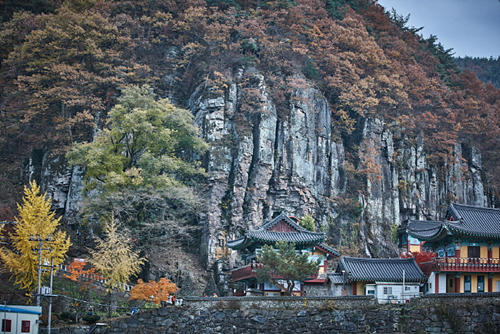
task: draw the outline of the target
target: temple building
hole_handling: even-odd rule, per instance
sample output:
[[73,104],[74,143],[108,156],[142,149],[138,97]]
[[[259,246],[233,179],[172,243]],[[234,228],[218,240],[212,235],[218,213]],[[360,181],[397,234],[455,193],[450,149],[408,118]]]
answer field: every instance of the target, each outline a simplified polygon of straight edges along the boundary
[[320,260],[317,274],[301,282],[296,282],[293,294],[298,296],[305,295],[311,296],[316,295],[328,295],[328,289],[325,284],[329,267],[327,259],[339,257],[338,251],[325,244],[326,234],[321,232],[313,232],[301,227],[298,223],[298,219],[281,214],[268,222],[264,223],[253,230],[248,231],[244,236],[228,242],[227,246],[232,249],[238,251],[241,259],[243,266],[232,270],[232,278],[233,282],[243,282],[244,287],[235,293],[237,295],[283,295],[287,289],[282,286],[276,286],[267,282],[258,282],[256,269],[261,265],[258,259],[263,245],[273,245],[279,241],[283,240],[287,242],[295,244],[296,250],[299,254],[307,253],[311,261]]
[[444,221],[429,221],[409,220],[404,228],[405,233],[400,234],[404,240],[408,235],[423,243],[422,249],[434,252],[438,255],[429,262],[419,264],[423,271],[428,275],[427,288],[427,293],[466,293],[489,292],[500,292],[500,210],[498,209],[470,206],[453,203],[448,208]]

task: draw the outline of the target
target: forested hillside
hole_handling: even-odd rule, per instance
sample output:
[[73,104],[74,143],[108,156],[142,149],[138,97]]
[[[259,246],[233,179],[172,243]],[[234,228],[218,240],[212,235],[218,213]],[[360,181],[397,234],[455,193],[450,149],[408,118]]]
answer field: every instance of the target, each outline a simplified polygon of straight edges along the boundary
[[485,83],[489,83],[493,84],[496,88],[500,88],[500,57],[495,58],[491,57],[490,58],[466,57],[459,57],[454,59],[460,69],[464,70],[467,69],[476,74],[479,79]]
[[[0,220],[13,220],[22,184],[35,177],[48,189],[69,187],[50,180],[49,175],[68,167],[65,152],[72,167],[87,167],[81,212],[71,216],[68,202],[57,209],[68,225],[88,228],[99,219],[99,212],[113,213],[137,237],[136,248],[151,258],[148,266],[167,270],[174,261],[159,265],[162,252],[172,252],[182,246],[201,252],[205,266],[217,259],[231,263],[224,241],[242,235],[245,230],[282,211],[299,216],[312,214],[318,227],[330,233],[330,244],[344,251],[368,256],[393,255],[395,248],[390,230],[406,217],[436,218],[449,201],[463,201],[498,206],[500,183],[499,142],[500,90],[476,77],[477,70],[461,69],[434,35],[425,40],[414,27],[407,26],[407,18],[385,10],[374,0],[126,0],[40,0],[35,7],[32,2],[5,1],[0,31],[0,127]],[[148,100],[148,94],[157,101],[168,98],[161,107],[143,108],[155,116],[134,115],[136,122],[121,117],[134,110],[134,102]],[[168,151],[145,140],[138,149],[131,141],[157,126],[171,129],[160,135]],[[190,128],[185,121],[196,122],[206,143],[194,140],[198,130]],[[308,128],[307,137],[293,127],[301,119]],[[35,152],[46,169],[34,173]],[[160,111],[173,116],[171,120],[155,123]],[[84,146],[93,141],[102,146]],[[195,117],[182,112],[187,108]]]

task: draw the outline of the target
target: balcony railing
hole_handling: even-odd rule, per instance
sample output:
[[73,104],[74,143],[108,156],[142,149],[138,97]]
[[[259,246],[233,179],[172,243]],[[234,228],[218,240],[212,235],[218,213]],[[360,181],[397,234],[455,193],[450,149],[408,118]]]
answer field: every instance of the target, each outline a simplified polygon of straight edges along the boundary
[[421,263],[420,266],[424,272],[428,274],[432,271],[467,272],[500,272],[500,258],[465,258],[445,257],[443,258],[435,258],[428,262]]

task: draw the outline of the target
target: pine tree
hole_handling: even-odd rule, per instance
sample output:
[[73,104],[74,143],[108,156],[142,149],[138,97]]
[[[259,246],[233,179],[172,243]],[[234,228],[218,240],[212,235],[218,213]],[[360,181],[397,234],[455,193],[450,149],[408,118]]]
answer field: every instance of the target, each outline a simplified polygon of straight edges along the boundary
[[288,243],[282,240],[276,243],[276,251],[271,245],[264,245],[262,248],[262,254],[258,259],[261,264],[263,264],[263,268],[257,270],[257,276],[260,281],[269,282],[278,286],[284,286],[287,290],[287,294],[291,295],[295,287],[295,282],[304,280],[317,273],[319,262],[310,262],[308,254],[297,255],[294,243]]
[[[55,212],[51,211],[51,200],[47,197],[46,192],[42,194],[39,186],[34,181],[30,183],[30,188],[24,187],[24,193],[23,204],[18,206],[19,213],[12,237],[12,250],[5,248],[0,252],[0,256],[7,268],[12,272],[15,277],[15,284],[20,285],[22,289],[27,289],[29,293],[33,293],[38,284],[38,274],[39,252],[35,249],[40,246],[38,242],[29,240],[33,237],[41,237],[39,239],[44,240],[42,252],[42,263],[51,263],[51,258],[56,269],[64,260],[67,251],[71,243],[65,232],[55,230],[59,227],[60,218],[55,218]],[[49,271],[43,271],[42,276],[48,276]]]
[[306,215],[299,220],[299,225],[304,228],[308,230],[313,232],[315,231],[315,227],[314,218],[310,215]]

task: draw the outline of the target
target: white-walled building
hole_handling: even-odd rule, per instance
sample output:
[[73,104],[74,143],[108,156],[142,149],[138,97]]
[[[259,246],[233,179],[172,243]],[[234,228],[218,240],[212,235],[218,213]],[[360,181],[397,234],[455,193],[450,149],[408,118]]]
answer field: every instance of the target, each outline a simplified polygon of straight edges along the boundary
[[342,257],[335,274],[329,274],[330,291],[334,295],[371,295],[375,297],[379,303],[398,303],[405,302],[414,297],[420,296],[420,284],[425,282],[426,278],[413,258],[402,259],[398,258],[387,259],[367,258]]
[[16,334],[23,333],[28,333],[37,334],[39,327],[39,317],[42,313],[42,306],[11,305],[0,305],[1,329],[1,334],[8,333]]

